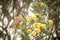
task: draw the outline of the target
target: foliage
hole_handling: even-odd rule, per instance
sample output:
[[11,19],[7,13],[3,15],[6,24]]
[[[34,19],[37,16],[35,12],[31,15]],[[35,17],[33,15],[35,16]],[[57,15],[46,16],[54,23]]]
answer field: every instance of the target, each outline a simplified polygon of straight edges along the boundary
[[[14,1],[13,0],[4,0],[4,1],[3,0],[0,0],[0,5],[2,5],[2,13],[0,14],[0,15],[2,16],[2,15],[5,15],[3,16],[2,21],[3,21],[4,18],[6,16],[8,18],[8,20],[10,22],[11,19],[14,18],[14,22],[12,23],[12,26],[10,28],[13,28],[16,31],[16,30],[21,30],[21,31],[19,35],[20,35],[20,37],[22,37],[22,40],[31,40],[32,37],[32,40],[35,39],[35,40],[41,40],[41,39],[44,40],[44,37],[46,37],[45,40],[49,40],[50,36],[52,35],[53,36],[52,33],[54,34],[56,32],[57,37],[56,38],[58,40],[60,34],[59,33],[60,33],[60,0],[35,0],[34,2],[32,2],[32,6],[31,7],[33,8],[33,10],[31,10],[34,13],[34,16],[27,16],[23,14],[22,16],[21,14],[19,15],[20,12],[21,12],[21,10],[25,7],[26,4],[27,9],[28,9],[30,3],[32,0],[27,1],[27,0],[23,0],[23,4],[24,4],[24,6],[20,8],[20,6],[17,0]],[[10,16],[10,13],[8,12],[9,9],[8,8],[9,8],[9,6],[11,3],[13,1],[14,3],[13,3],[13,9],[12,10],[14,11],[14,7],[17,10],[17,16],[16,17],[13,16],[13,17]],[[6,35],[9,33],[7,32],[8,30],[7,30],[7,27],[5,28],[2,27],[6,31],[7,34]],[[48,14],[48,19],[46,20],[46,17],[45,17]],[[54,30],[55,32],[53,33]],[[2,23],[4,25],[4,23]],[[1,15],[1,14],[3,14]],[[47,37],[47,36],[49,36]],[[0,18],[1,19],[1,18]],[[9,24],[9,23],[8,23]],[[8,25],[7,26],[8,26]],[[3,32],[2,32],[3,33]],[[8,35],[9,36],[9,35]],[[10,39],[9,40],[10,40]],[[52,40],[52,39],[51,40]]]
[[[21,26],[20,26],[21,28],[20,29],[22,33],[20,33],[21,37],[22,37],[22,40],[30,40],[30,37],[32,37],[35,38],[36,36],[40,36],[41,39],[45,37],[45,35],[50,35],[50,33],[53,25],[53,20],[47,20],[46,22],[45,17],[44,17],[45,16],[39,13],[35,13],[34,16],[29,16],[27,17],[24,15],[24,17],[22,17],[22,19],[21,19],[22,21],[19,24],[21,24]],[[18,29],[15,29],[15,27],[13,27],[15,30],[18,30]],[[18,28],[18,26],[16,26],[16,28]],[[22,24],[21,23],[22,22]],[[46,34],[44,35],[44,34]],[[17,24],[18,25],[18,24]],[[42,37],[43,36],[43,37]]]

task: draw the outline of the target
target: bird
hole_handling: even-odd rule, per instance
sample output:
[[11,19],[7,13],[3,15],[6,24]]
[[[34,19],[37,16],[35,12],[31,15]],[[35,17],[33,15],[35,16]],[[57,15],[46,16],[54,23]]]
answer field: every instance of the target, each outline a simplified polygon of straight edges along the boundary
[[18,15],[20,16],[15,17],[13,22],[10,27],[11,28],[12,28],[16,25],[20,25],[19,24],[22,20],[23,19],[22,15]]

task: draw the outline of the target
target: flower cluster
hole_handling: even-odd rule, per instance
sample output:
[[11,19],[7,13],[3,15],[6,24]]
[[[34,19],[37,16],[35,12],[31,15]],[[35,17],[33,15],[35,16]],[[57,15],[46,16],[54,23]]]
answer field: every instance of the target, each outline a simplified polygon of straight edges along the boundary
[[[53,20],[49,20],[45,21],[44,19],[45,19],[44,15],[40,13],[35,13],[34,16],[30,16],[26,17],[26,16],[23,17],[22,15],[18,16],[15,18],[15,22],[13,26],[14,29],[17,30],[15,29],[20,29],[21,31],[22,33],[23,31],[22,35],[23,34],[22,38],[23,36],[27,37],[25,36],[26,34],[29,38],[29,36],[36,37],[38,34],[41,38],[43,36],[43,34],[49,33],[53,23]],[[20,34],[20,35],[21,35],[22,34]],[[42,36],[41,35],[42,33]],[[49,34],[47,34],[47,35],[48,35]]]
[[[36,36],[37,34],[40,34],[42,32],[43,29],[45,31],[45,28],[47,31],[48,27],[47,27],[47,23],[49,24],[53,24],[53,21],[52,20],[47,20],[47,22],[45,23],[40,21],[40,20],[43,20],[41,19],[43,16],[42,14],[36,13],[34,14],[34,16],[30,16],[27,18],[27,22],[31,24],[32,27],[31,27],[31,29],[27,29],[27,33],[30,34],[31,36]],[[34,21],[34,22],[33,21]],[[33,23],[32,22],[33,22]],[[52,26],[52,25],[51,25]]]

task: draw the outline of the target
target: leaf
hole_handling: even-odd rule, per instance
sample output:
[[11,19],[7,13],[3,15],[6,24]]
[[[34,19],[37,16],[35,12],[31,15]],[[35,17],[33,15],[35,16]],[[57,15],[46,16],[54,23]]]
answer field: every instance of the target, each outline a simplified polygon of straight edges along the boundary
[[29,40],[29,37],[23,34],[20,34],[22,38],[22,40]]

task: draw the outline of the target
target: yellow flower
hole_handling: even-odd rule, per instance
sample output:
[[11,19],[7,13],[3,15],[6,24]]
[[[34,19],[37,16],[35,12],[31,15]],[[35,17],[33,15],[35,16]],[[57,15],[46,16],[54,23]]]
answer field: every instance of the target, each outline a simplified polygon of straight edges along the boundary
[[43,2],[41,2],[40,5],[43,6],[46,4]]
[[49,25],[50,24],[53,24],[53,20],[48,20]]
[[36,32],[32,31],[34,32],[30,33],[31,36],[35,36],[36,34]]
[[42,23],[34,23],[33,26],[35,28],[40,28],[40,24]]
[[34,18],[34,21],[37,21],[38,19],[39,18]]
[[30,16],[27,20],[28,22],[32,22],[33,21],[33,17]]
[[44,28],[45,30],[46,26],[45,24],[41,24],[40,26],[43,30]]
[[34,28],[34,32],[39,33],[40,33],[40,29],[38,28]]
[[33,16],[34,20],[38,20],[38,17],[42,14],[40,14],[38,13],[34,14],[34,18]]
[[32,32],[32,29],[29,29],[25,32],[30,33]]

